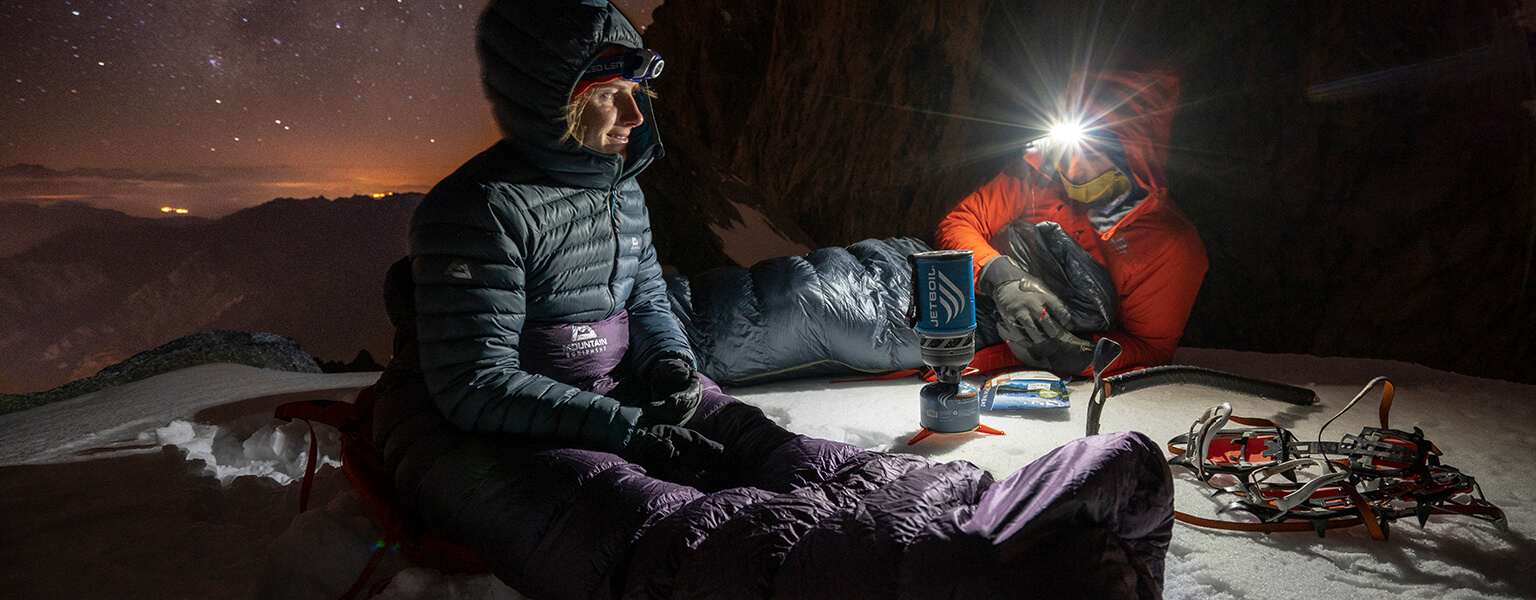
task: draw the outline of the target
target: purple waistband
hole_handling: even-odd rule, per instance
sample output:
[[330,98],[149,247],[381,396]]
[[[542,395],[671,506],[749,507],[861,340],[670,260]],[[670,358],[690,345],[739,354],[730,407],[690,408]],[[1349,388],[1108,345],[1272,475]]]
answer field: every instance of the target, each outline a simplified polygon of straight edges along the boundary
[[628,322],[627,311],[622,311],[596,323],[549,324],[526,327],[522,330],[519,348],[523,370],[549,377],[558,381],[600,394],[609,393],[624,374],[615,372],[621,364],[628,349]]

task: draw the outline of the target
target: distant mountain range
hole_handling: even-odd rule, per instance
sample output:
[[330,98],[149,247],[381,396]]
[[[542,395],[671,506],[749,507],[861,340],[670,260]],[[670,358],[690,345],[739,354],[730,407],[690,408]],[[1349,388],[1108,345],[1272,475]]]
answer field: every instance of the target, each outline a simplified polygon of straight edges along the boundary
[[65,178],[90,177],[106,179],[165,182],[178,183],[200,183],[208,181],[207,177],[191,173],[171,171],[146,171],[124,168],[93,168],[81,167],[65,170],[55,170],[42,165],[22,163],[0,168],[0,178],[60,179]]
[[71,229],[127,229],[143,227],[179,228],[206,225],[209,219],[189,216],[162,219],[135,217],[117,211],[92,207],[80,202],[66,201],[43,206],[28,203],[0,202],[0,255],[0,259],[13,256],[39,244],[46,240]]
[[44,206],[0,202],[0,324],[0,392],[15,393],[48,389],[95,373],[139,352],[199,331],[220,330],[274,332],[294,338],[312,356],[347,361],[364,348],[383,360],[390,356],[391,331],[382,304],[382,276],[389,265],[406,253],[407,223],[422,194],[394,194],[381,197],[279,199],[214,220],[184,217],[151,220],[67,202]]

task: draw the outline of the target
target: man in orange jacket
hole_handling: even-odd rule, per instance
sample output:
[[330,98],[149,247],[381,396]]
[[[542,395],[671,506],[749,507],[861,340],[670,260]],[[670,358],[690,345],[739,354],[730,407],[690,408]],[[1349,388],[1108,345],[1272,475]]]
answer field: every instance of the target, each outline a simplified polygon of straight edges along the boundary
[[[979,350],[977,358],[991,357],[990,367],[1002,366],[999,351],[1006,348],[1019,363],[1060,373],[1088,374],[1095,339],[1108,336],[1124,349],[1112,372],[1170,363],[1209,263],[1195,227],[1169,199],[1164,169],[1180,76],[1168,67],[1147,70],[1107,70],[1079,76],[1072,87],[1089,95],[1072,111],[1081,120],[1056,126],[1051,134],[1028,145],[1023,158],[962,201],[939,225],[935,239],[939,248],[973,250],[978,296],[991,300],[999,340],[979,339],[979,344],[1008,342]],[[991,246],[995,235],[1014,224],[1034,224],[1053,221],[1107,269],[1118,299],[1118,326],[1102,332],[1066,331],[1070,316],[1057,290],[1048,289],[1040,277]]]

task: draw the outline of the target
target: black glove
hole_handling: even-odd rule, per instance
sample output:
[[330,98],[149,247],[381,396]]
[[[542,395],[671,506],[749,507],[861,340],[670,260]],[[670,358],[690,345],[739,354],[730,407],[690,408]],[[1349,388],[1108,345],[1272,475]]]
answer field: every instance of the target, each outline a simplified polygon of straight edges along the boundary
[[1044,369],[1057,373],[1080,374],[1091,364],[1094,352],[1093,344],[1067,331],[1053,318],[1048,315],[1036,323],[1038,327],[1025,330],[1016,329],[1005,321],[998,322],[998,332],[1004,338],[1013,354],[1025,365]]
[[695,369],[684,360],[677,358],[664,358],[655,361],[648,371],[646,378],[650,396],[639,405],[643,411],[639,422],[641,426],[664,425],[685,426],[694,414],[700,402],[703,390],[701,378]]
[[723,446],[694,430],[671,425],[656,425],[648,427],[636,428],[624,453],[625,458],[650,470],[661,472],[675,471],[680,467],[696,473],[708,470],[716,466],[724,451]]
[[1043,328],[1043,321],[1051,320],[1058,324],[1071,321],[1071,316],[1064,302],[1046,287],[1040,279],[1029,274],[1009,257],[999,256],[989,261],[983,269],[977,291],[993,299],[999,315],[999,331],[1005,326],[1020,333],[1020,337],[1036,342],[1052,337]]

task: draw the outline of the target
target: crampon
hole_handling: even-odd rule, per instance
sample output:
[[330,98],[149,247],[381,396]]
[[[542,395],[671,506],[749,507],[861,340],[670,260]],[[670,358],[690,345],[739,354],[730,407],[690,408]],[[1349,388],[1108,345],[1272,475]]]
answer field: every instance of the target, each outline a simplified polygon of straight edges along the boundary
[[1374,539],[1386,540],[1391,522],[1413,515],[1422,527],[1433,514],[1463,515],[1487,521],[1502,530],[1508,530],[1503,511],[1487,501],[1474,478],[1440,462],[1441,452],[1416,426],[1411,433],[1390,428],[1388,418],[1395,388],[1385,377],[1375,378],[1318,432],[1319,440],[1328,426],[1376,388],[1381,387],[1380,427],[1365,427],[1359,435],[1346,435],[1338,442],[1303,442],[1274,422],[1264,419],[1233,416],[1227,402],[1210,408],[1193,424],[1189,432],[1169,440],[1170,464],[1187,468],[1194,477],[1233,498],[1219,513],[1241,511],[1258,518],[1258,522],[1208,519],[1176,511],[1175,518],[1186,523],[1218,529],[1261,532],[1314,531],[1323,537],[1327,530],[1365,525]]

